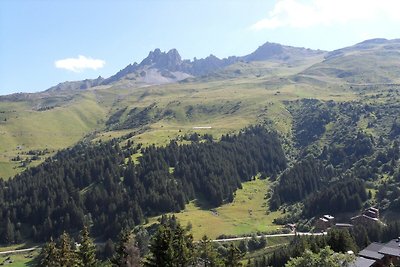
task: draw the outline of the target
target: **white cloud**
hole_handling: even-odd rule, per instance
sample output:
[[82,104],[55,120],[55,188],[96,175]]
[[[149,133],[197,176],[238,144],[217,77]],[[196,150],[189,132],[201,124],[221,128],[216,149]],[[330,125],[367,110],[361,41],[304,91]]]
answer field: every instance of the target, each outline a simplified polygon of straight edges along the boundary
[[395,21],[400,21],[400,17],[397,12],[400,8],[400,1],[396,0],[277,0],[272,10],[269,12],[268,17],[257,22],[250,27],[252,30],[273,29],[282,27],[305,28],[317,25],[324,25],[343,24],[354,21],[369,21],[382,18],[389,19]]
[[101,68],[105,65],[105,61],[104,60],[96,59],[80,55],[76,58],[68,58],[55,61],[55,67],[57,68],[69,70],[75,72],[80,72],[86,69],[91,69],[96,70]]

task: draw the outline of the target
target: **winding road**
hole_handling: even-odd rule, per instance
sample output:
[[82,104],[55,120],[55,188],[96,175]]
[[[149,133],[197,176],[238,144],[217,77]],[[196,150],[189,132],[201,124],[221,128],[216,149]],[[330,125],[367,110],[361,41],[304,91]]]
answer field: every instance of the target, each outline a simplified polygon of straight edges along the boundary
[[[328,233],[326,232],[317,233],[305,232],[296,232],[298,233],[278,234],[260,235],[256,236],[256,238],[267,237],[265,238],[272,237],[286,237],[298,235],[303,236],[301,235],[308,236],[316,236],[325,235]],[[36,246],[34,247],[24,249],[20,249],[4,251],[0,252],[0,255],[4,255],[13,254],[23,253],[33,251],[40,248],[41,247]],[[238,241],[252,238],[252,236],[247,236],[243,237],[238,237],[232,238],[220,239],[210,240],[213,242],[225,242]]]

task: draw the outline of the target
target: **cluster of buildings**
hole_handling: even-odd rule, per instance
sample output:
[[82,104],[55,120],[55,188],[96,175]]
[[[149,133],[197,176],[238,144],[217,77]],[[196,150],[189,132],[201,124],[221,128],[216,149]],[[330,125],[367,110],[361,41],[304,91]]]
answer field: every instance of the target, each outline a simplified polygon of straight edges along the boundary
[[[355,262],[350,267],[375,267],[396,266],[400,266],[400,237],[387,243],[372,243],[367,247],[359,252]],[[362,214],[355,216],[350,219],[350,223],[338,223],[332,215],[324,215],[317,220],[316,221],[314,226],[317,231],[325,231],[330,228],[334,227],[339,228],[349,228],[355,225],[374,226],[382,223],[379,219],[379,209],[371,207],[362,212]]]
[[376,225],[382,223],[379,219],[379,211],[377,208],[371,207],[367,209],[361,214],[356,216],[355,216],[350,219],[351,223],[337,223],[334,217],[330,215],[324,215],[317,220],[316,221],[314,227],[315,225],[315,230],[320,231],[325,231],[330,228],[334,227],[341,228],[349,228],[354,226],[352,225],[360,225],[371,226]]
[[356,260],[351,267],[375,267],[396,266],[400,266],[400,236],[399,238],[392,240],[389,242],[384,244],[375,242],[371,244],[359,252]]

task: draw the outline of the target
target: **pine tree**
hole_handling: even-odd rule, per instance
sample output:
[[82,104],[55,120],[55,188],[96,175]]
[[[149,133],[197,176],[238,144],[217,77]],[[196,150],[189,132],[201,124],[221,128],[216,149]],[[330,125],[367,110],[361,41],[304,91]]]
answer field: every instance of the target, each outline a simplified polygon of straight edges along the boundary
[[59,265],[59,254],[60,252],[52,238],[51,237],[50,242],[46,243],[44,247],[43,247],[39,256],[37,267],[58,267]]
[[61,235],[60,242],[59,253],[59,257],[58,261],[60,267],[71,267],[76,266],[78,265],[78,261],[77,256],[74,250],[72,249],[70,236],[65,232]]
[[172,228],[162,225],[158,229],[156,233],[151,240],[150,249],[151,254],[150,255],[145,263],[145,266],[152,267],[164,266],[167,267],[173,267],[172,263],[174,259],[174,256],[172,244]]
[[235,267],[242,266],[241,262],[239,261],[243,258],[244,254],[233,244],[231,244],[228,249],[227,254],[225,258],[225,266],[228,267]]
[[194,260],[194,253],[193,238],[191,234],[189,233],[178,224],[177,227],[174,232],[173,239],[173,247],[175,256],[175,260],[177,263],[176,267],[177,266],[190,266],[193,264]]
[[116,248],[116,252],[111,260],[112,265],[118,267],[136,267],[140,266],[140,252],[138,248],[134,243],[131,232],[127,229],[123,229],[120,234],[119,242]]
[[7,244],[9,244],[14,243],[15,239],[15,229],[14,225],[10,220],[8,217],[6,220],[5,227],[5,229],[3,233],[2,240]]
[[89,267],[93,266],[97,263],[96,256],[96,247],[93,242],[89,235],[89,231],[87,226],[85,225],[82,231],[81,232],[81,243],[79,249],[78,254],[80,265],[80,266],[85,267]]
[[201,240],[198,247],[197,251],[198,257],[198,264],[201,264],[201,266],[208,267],[216,267],[223,266],[223,263],[219,257],[217,252],[213,247],[211,241],[207,238],[206,234]]

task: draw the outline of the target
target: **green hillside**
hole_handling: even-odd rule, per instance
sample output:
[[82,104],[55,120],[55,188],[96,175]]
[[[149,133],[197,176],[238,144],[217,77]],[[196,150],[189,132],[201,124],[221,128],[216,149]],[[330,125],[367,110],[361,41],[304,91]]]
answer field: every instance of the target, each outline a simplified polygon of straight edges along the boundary
[[[7,178],[23,170],[21,160],[15,161],[11,160],[19,155],[22,160],[32,158],[26,153],[31,150],[46,150],[46,154],[40,157],[43,159],[59,149],[68,147],[89,135],[103,140],[133,132],[135,141],[146,144],[166,144],[171,139],[197,130],[218,137],[223,134],[236,131],[246,126],[269,121],[271,127],[285,134],[290,134],[292,119],[283,102],[304,98],[316,98],[325,100],[346,101],[356,99],[358,95],[339,80],[322,75],[308,74],[312,69],[318,69],[320,64],[326,64],[323,53],[308,58],[287,63],[276,61],[239,62],[207,76],[186,80],[176,83],[156,86],[138,87],[127,80],[122,80],[111,85],[94,87],[83,91],[59,92],[55,91],[19,98],[0,101],[0,133],[2,137],[0,141],[0,177]],[[37,165],[41,160],[34,160],[28,166]],[[340,62],[341,66],[345,66],[347,62]]]
[[[22,163],[27,159],[31,159],[33,155],[39,151],[43,152],[39,160],[35,160],[26,166],[35,165],[58,150],[72,145],[80,140],[90,133],[97,129],[101,129],[107,114],[107,110],[99,104],[96,99],[96,95],[91,92],[85,92],[87,93],[70,96],[67,100],[63,99],[51,102],[47,99],[40,98],[24,101],[11,102],[7,101],[0,102],[0,132],[1,136],[0,143],[0,177],[7,178],[23,170]],[[14,161],[12,160],[19,156],[22,160]],[[31,153],[28,151],[36,151]]]

